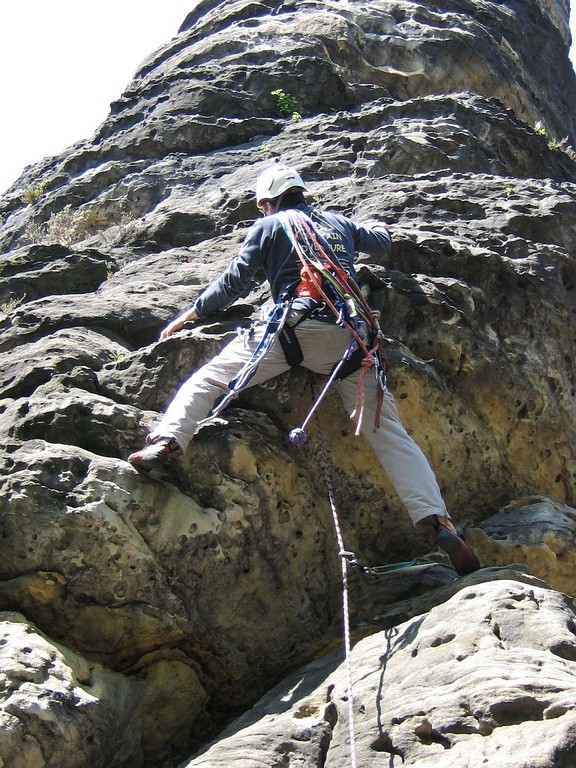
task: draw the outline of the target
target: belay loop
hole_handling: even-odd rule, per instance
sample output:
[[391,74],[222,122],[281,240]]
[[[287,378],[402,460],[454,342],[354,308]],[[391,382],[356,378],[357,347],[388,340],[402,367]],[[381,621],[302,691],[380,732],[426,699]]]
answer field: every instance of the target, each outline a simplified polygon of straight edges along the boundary
[[[362,426],[365,380],[368,370],[373,369],[378,381],[378,398],[374,428],[378,429],[384,389],[386,385],[386,362],[381,346],[382,335],[378,321],[379,314],[370,308],[357,284],[340,263],[329,245],[320,243],[312,221],[302,210],[288,210],[277,214],[301,263],[301,281],[296,289],[297,295],[308,296],[324,302],[335,315],[337,323],[351,332],[352,341],[343,358],[333,371],[320,397],[322,399],[343,365],[348,361],[355,350],[360,350],[363,356],[360,366],[361,371],[356,404],[352,417],[357,419],[356,435],[360,434]],[[290,433],[290,441],[300,445],[307,440],[301,435],[320,401],[317,401],[301,428]]]

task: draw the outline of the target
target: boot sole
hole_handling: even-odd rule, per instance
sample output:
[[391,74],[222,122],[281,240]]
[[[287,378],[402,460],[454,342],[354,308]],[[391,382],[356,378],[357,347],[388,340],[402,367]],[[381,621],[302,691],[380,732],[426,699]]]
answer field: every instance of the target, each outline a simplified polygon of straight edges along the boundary
[[475,572],[481,568],[480,564],[476,556],[459,536],[446,529],[443,529],[439,532],[437,540],[438,544],[448,556],[454,568],[459,575],[466,575]]

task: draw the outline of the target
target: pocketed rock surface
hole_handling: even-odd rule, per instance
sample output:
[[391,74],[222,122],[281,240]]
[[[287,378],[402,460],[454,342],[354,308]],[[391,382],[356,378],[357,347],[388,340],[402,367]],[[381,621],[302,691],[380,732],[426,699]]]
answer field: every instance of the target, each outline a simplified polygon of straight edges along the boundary
[[[343,766],[349,758],[345,669],[342,665],[342,574],[325,481],[324,444],[345,546],[362,565],[378,566],[426,555],[439,564],[428,570],[382,577],[348,568],[356,747],[362,765],[564,767],[574,764],[573,710],[576,429],[574,351],[576,206],[576,80],[569,61],[568,0],[397,2],[206,2],[193,4],[178,33],[142,63],[93,136],[26,170],[0,198],[0,616],[0,759],[7,768],[173,768],[178,765],[257,765]],[[381,318],[392,389],[403,421],[432,463],[452,517],[480,558],[484,571],[457,581],[443,554],[414,530],[364,438],[358,438],[335,396],[328,396],[305,448],[289,445],[287,435],[309,412],[312,380],[299,369],[243,394],[221,419],[201,430],[186,454],[157,479],[140,475],[127,463],[184,377],[257,317],[269,294],[256,282],[234,306],[160,343],[159,332],[228,264],[254,218],[253,179],[277,159],[295,166],[307,181],[311,202],[366,220],[375,218],[390,225],[394,248],[383,260],[359,256],[359,283]]]

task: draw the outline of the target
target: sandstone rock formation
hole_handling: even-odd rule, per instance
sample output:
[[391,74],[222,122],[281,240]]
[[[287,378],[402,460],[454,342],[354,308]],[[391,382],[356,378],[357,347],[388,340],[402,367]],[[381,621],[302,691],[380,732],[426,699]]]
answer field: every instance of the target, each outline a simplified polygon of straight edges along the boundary
[[567,0],[395,2],[206,2],[194,4],[178,35],[144,62],[93,137],[27,170],[0,200],[0,396],[2,660],[0,758],[8,768],[61,768],[198,765],[256,765],[346,765],[347,711],[342,662],[340,568],[321,460],[322,440],[328,449],[344,541],[363,564],[380,564],[426,554],[431,546],[415,534],[365,441],[355,437],[336,400],[330,397],[304,450],[286,444],[286,431],[300,423],[310,402],[310,379],[300,370],[244,394],[224,418],[202,429],[186,455],[159,480],[139,476],[126,462],[182,378],[255,317],[268,295],[260,284],[225,312],[161,343],[159,329],[225,267],[254,217],[253,178],[277,158],[299,167],[316,202],[357,216],[383,218],[391,227],[394,249],[382,263],[360,256],[360,281],[382,318],[390,363],[390,381],[405,423],[430,458],[453,516],[487,566],[521,565],[501,571],[490,568],[457,584],[449,567],[386,580],[350,571],[350,599],[356,643],[353,656],[356,738],[361,764],[470,766],[573,765],[574,618],[572,605],[576,501],[574,318],[576,206],[576,81],[568,60]]
[[[449,768],[468,765],[519,768],[528,765],[572,765],[576,751],[574,692],[574,606],[564,595],[541,588],[506,580],[469,586],[441,605],[407,622],[359,640],[352,655],[356,760],[359,766],[392,766],[413,765],[423,768]],[[281,683],[226,731],[220,740],[181,767],[240,765],[244,768],[261,765],[350,766],[350,731],[347,719],[348,682],[345,666],[336,652],[315,661]]]

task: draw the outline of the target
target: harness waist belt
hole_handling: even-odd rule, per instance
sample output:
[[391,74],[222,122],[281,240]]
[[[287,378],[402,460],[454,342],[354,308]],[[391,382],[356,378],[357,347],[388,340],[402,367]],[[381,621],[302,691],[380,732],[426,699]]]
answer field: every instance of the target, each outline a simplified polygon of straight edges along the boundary
[[[303,360],[303,354],[294,327],[285,323],[278,337],[279,342],[285,355],[286,361],[290,367],[294,368],[299,366]],[[342,366],[336,378],[338,380],[342,380],[350,375],[360,369],[364,356],[362,349],[357,348]],[[302,320],[307,318],[301,318],[298,322]],[[339,361],[334,365],[339,365]]]

